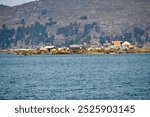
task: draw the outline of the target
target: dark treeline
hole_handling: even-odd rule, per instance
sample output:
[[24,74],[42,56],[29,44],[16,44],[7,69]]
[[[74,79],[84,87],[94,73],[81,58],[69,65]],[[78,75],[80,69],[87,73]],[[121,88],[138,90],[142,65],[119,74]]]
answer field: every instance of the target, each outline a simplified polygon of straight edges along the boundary
[[16,46],[18,43],[16,42],[19,42],[29,47],[40,44],[41,43],[45,45],[48,44],[53,44],[54,36],[52,35],[49,37],[48,38],[47,31],[47,26],[50,26],[56,23],[57,22],[52,22],[52,19],[49,19],[49,23],[48,21],[46,25],[43,25],[38,22],[39,21],[35,21],[35,23],[30,26],[25,27],[25,21],[23,20],[21,20],[21,24],[16,28],[18,29],[11,29],[9,28],[4,24],[0,30],[0,48],[2,49],[11,48],[9,47],[13,44],[11,43],[15,44],[12,46]]
[[[52,26],[57,24],[58,23],[51,18],[44,24],[39,23],[41,22],[35,21],[35,23],[29,26],[26,26],[26,23],[24,19],[21,20],[20,23],[16,29],[12,28],[8,28],[4,23],[0,29],[0,47],[1,49],[5,49],[12,48],[18,45],[24,45],[27,47],[32,47],[38,45],[55,45],[54,40],[55,42],[55,36],[60,34],[64,36],[64,42],[60,45],[58,46],[68,46],[72,44],[82,44],[87,43],[85,44],[90,44],[90,40],[94,38],[98,38],[100,44],[105,44],[103,43],[109,42],[109,43],[113,40],[115,40],[128,41],[128,42],[142,46],[145,43],[150,43],[150,37],[147,31],[149,29],[143,29],[139,27],[133,27],[133,30],[131,31],[125,31],[118,35],[109,35],[104,32],[98,24],[97,22],[93,22],[89,24],[85,24],[81,26],[81,24],[76,22],[72,22],[68,25],[61,27],[57,28],[56,34],[52,35],[53,34],[48,35],[48,28],[50,28]],[[82,16],[81,19],[86,20],[87,18],[86,16]],[[98,36],[98,37],[95,35],[96,33]]]

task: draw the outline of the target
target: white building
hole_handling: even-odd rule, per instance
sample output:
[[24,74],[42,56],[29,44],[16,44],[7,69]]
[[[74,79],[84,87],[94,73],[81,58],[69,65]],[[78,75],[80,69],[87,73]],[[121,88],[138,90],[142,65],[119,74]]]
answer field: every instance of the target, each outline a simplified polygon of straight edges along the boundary
[[122,43],[122,46],[130,46],[132,44],[127,41],[126,41]]
[[39,49],[42,51],[50,51],[56,47],[54,46],[43,46]]

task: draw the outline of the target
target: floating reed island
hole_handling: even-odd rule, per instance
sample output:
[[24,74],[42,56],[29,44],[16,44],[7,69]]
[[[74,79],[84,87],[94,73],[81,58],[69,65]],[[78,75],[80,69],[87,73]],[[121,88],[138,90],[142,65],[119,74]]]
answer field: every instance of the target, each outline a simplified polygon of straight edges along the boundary
[[112,41],[112,43],[105,43],[99,47],[92,45],[88,46],[82,45],[71,45],[68,47],[63,47],[47,46],[43,46],[38,48],[26,49],[12,49],[4,50],[0,50],[0,52],[4,52],[11,53],[19,55],[28,55],[45,54],[53,54],[51,55],[60,54],[107,54],[124,53],[150,53],[150,48],[149,46],[145,47],[138,47],[134,45],[133,45],[126,41],[123,43],[120,41]]
[[109,49],[109,50],[105,48],[84,48],[80,47],[82,48],[57,48],[49,50],[45,50],[29,49],[17,49],[1,50],[0,52],[4,52],[13,54],[22,55],[40,55],[49,54],[53,55],[60,54],[116,54],[114,53],[118,54],[117,53],[121,54],[122,53],[150,53],[150,48],[142,48],[126,49],[125,50],[119,49]]

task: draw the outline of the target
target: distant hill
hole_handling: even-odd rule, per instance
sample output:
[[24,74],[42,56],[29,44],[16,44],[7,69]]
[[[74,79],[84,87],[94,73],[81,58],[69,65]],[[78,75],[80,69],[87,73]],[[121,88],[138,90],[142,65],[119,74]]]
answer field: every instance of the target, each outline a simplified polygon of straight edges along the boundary
[[8,8],[10,7],[2,4],[0,4],[0,11],[4,10]]
[[[0,16],[5,16],[6,14],[5,13],[9,12],[11,9],[11,7],[1,4],[0,5]],[[3,20],[1,19],[0,19],[1,22]]]
[[0,25],[3,26],[0,31],[1,36],[0,39],[0,48],[11,48],[18,47],[16,48],[25,47],[33,47],[37,46],[46,45],[67,46],[71,44],[77,44],[96,45],[98,46],[106,42],[109,42],[113,40],[126,40],[138,45],[149,44],[150,40],[150,0],[40,0],[13,7],[3,6],[5,5],[0,5]]

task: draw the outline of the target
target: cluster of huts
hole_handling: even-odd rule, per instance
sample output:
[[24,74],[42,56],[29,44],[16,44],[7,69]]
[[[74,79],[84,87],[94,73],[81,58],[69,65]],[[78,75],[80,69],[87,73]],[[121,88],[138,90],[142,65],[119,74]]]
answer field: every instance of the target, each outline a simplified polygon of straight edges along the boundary
[[98,50],[108,50],[106,51],[113,50],[118,50],[125,51],[130,49],[134,49],[136,47],[130,43],[126,41],[125,42],[119,41],[112,41],[112,43],[105,43],[101,46],[100,47],[96,46],[92,46],[78,45],[71,45],[68,47],[64,47],[58,48],[54,46],[43,46],[37,49],[40,51],[51,53],[59,53],[57,54],[61,53],[59,54],[63,53],[62,54],[64,53],[68,54],[67,53],[69,54],[76,53],[81,53],[81,54],[85,52],[85,53],[92,50],[94,51],[95,49],[95,51]]
[[32,49],[22,49],[12,50],[14,51],[18,54],[86,54],[99,53],[112,52],[125,51],[130,50],[135,48],[135,46],[130,43],[126,41],[125,42],[119,41],[112,41],[112,43],[105,43],[102,45],[98,47],[99,46],[94,46],[88,45],[90,46],[86,45],[87,46],[83,45],[71,45],[68,47],[60,47],[60,48],[53,46],[43,46],[38,48]]
[[124,42],[120,41],[112,41],[112,43],[107,43],[103,44],[102,48],[103,47],[105,49],[110,50],[111,49],[124,50],[134,49],[136,47],[127,41]]

